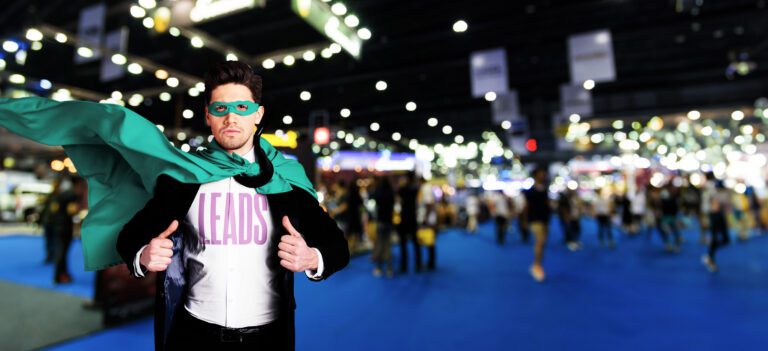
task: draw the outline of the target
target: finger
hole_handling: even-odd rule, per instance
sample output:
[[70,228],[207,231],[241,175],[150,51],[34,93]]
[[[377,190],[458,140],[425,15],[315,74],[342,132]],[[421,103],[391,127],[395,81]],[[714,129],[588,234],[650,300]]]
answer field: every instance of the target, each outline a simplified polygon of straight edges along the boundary
[[286,243],[290,245],[296,246],[300,244],[303,240],[301,237],[297,237],[289,235],[284,235],[282,236],[281,237],[281,242]]
[[291,254],[295,254],[297,249],[296,246],[288,244],[288,243],[281,242],[278,246],[279,250],[285,251],[291,253]]
[[278,251],[278,255],[280,258],[291,262],[295,262],[296,260],[296,256],[287,252],[283,251]]
[[147,268],[150,271],[157,272],[166,270],[168,265],[162,263],[156,262],[150,262],[150,263]]
[[285,260],[281,260],[280,264],[285,268],[293,272],[299,272],[298,267],[297,267],[291,262]]
[[154,264],[170,265],[172,261],[172,259],[168,257],[153,257],[150,262],[152,262],[149,264],[156,263]]
[[282,221],[283,225],[291,235],[297,237],[301,237],[301,234],[294,228],[289,219],[287,216],[283,216],[283,217]]
[[158,247],[172,249],[173,247],[173,241],[169,239],[162,239],[156,238],[157,245],[156,246]]
[[161,238],[165,239],[169,237],[173,232],[175,232],[178,227],[178,223],[179,224],[177,220],[174,220],[169,226],[166,230],[159,234],[158,237]]
[[169,258],[173,256],[173,250],[169,249],[156,249],[158,250],[152,252],[154,256],[166,258]]

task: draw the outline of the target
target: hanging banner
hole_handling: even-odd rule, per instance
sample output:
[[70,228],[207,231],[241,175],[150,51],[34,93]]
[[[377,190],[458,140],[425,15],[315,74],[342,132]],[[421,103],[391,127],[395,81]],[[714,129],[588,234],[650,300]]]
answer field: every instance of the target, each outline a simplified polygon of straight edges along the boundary
[[101,54],[97,48],[101,45],[105,30],[106,5],[103,3],[98,4],[83,8],[80,13],[78,28],[78,38],[88,45],[94,54],[90,57],[84,57],[75,53],[74,61],[78,64],[92,62],[100,58]]
[[470,57],[471,83],[472,93],[473,97],[482,97],[489,92],[495,92],[497,96],[509,91],[508,84],[508,72],[506,56],[506,52],[504,48],[473,52]]
[[591,91],[585,89],[580,85],[573,85],[565,84],[560,86],[561,104],[561,113],[567,117],[573,114],[577,114],[581,116],[591,116],[593,112],[592,98]]
[[[106,36],[104,46],[113,51],[125,54],[127,51],[128,35],[129,31],[127,27],[122,27],[122,28],[109,32]],[[121,78],[125,75],[124,65],[118,65],[112,62],[110,55],[106,55],[101,62],[101,73],[100,78],[101,82],[107,82]]]
[[596,82],[603,82],[614,81],[616,77],[614,58],[612,47],[612,38],[609,30],[600,30],[598,31],[571,35],[568,40],[568,48],[571,78],[571,82],[576,85],[580,85],[587,80],[592,80]]
[[516,123],[518,124],[524,120],[520,115],[518,96],[517,91],[511,90],[505,93],[497,94],[496,100],[491,103],[492,109],[492,120],[494,124],[500,124],[505,121],[508,121],[512,123],[514,128]]

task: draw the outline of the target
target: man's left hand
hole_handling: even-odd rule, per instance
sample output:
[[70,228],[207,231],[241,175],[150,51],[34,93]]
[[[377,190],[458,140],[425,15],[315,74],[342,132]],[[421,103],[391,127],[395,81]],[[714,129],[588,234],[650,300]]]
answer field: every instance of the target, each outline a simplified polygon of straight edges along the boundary
[[285,268],[293,272],[302,272],[308,270],[317,270],[318,266],[318,259],[317,252],[308,246],[301,235],[292,225],[286,215],[282,220],[283,225],[290,235],[283,235],[278,246],[279,250],[278,255],[281,259],[280,264]]

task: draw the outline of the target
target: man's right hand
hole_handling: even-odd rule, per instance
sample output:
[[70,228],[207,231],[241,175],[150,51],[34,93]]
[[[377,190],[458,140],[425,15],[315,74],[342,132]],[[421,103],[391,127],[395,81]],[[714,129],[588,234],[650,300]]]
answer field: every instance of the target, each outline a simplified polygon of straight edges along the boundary
[[174,220],[167,229],[151,240],[141,253],[140,260],[140,264],[147,268],[148,271],[153,272],[165,271],[171,262],[171,258],[173,255],[173,241],[167,238],[178,228],[178,221]]

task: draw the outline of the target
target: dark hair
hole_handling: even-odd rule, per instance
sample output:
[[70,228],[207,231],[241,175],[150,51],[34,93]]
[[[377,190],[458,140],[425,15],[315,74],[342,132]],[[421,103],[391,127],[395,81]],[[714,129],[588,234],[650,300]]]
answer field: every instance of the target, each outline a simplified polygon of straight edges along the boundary
[[212,66],[205,75],[205,101],[206,105],[210,102],[212,91],[219,86],[231,83],[244,85],[251,91],[254,102],[261,104],[262,92],[262,80],[261,76],[257,75],[250,66],[242,62],[236,61],[226,61],[220,62]]

